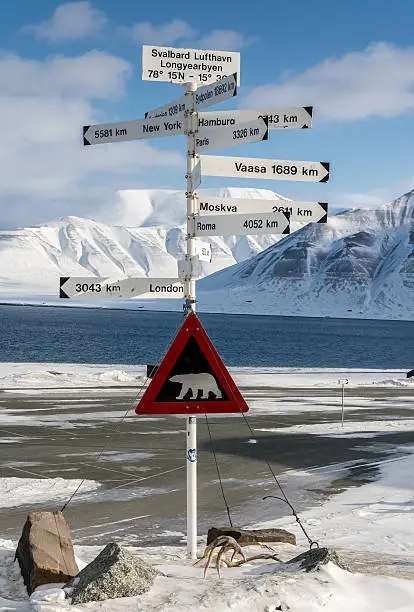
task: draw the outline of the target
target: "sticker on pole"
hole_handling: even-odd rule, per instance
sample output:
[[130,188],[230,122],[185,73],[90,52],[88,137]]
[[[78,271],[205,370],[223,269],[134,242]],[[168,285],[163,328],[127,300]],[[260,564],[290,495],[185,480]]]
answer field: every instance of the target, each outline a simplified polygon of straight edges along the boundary
[[217,413],[236,413],[247,412],[249,408],[218,354],[197,316],[191,312],[187,317],[135,410],[137,414],[194,414]]

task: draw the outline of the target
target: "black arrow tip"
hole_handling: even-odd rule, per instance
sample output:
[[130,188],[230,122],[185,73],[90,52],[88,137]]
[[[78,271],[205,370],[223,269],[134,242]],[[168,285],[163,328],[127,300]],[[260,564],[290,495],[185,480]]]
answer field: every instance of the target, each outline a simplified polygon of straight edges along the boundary
[[302,108],[308,113],[311,118],[312,118],[313,114],[313,107],[311,106],[306,106]]
[[289,224],[282,233],[283,234],[290,234],[290,224]]
[[330,167],[330,163],[328,162],[320,162],[322,166],[322,167],[326,169],[327,173],[319,182],[327,182],[329,181]]
[[64,284],[68,281],[70,277],[60,277],[60,290],[59,297],[62,298],[69,298],[69,296],[64,292],[62,288]]
[[83,142],[84,146],[87,146],[91,144],[86,138],[85,136],[87,132],[91,126],[83,126]]
[[318,203],[323,210],[325,211],[325,215],[322,216],[318,221],[318,223],[327,223],[328,213],[328,203],[324,202],[318,202]]

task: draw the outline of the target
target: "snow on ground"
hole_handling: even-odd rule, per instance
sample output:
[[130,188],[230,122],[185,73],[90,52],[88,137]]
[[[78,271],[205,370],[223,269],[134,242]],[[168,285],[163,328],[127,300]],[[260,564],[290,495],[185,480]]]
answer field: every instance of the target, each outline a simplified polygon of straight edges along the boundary
[[[293,567],[287,567],[272,561],[254,561],[240,568],[223,568],[223,578],[219,580],[213,568],[204,581],[201,567],[193,568],[190,560],[186,559],[184,547],[168,547],[136,548],[131,550],[155,565],[164,574],[157,578],[152,591],[140,598],[126,598],[73,607],[65,600],[63,590],[55,585],[39,587],[28,601],[14,558],[16,542],[0,540],[0,610],[52,612],[98,610],[109,612],[136,611],[193,612],[199,610],[250,612],[268,612],[280,609],[286,612],[350,612],[412,612],[414,603],[414,581],[393,577],[373,574],[351,573],[329,564],[317,572],[306,574]],[[414,471],[414,449],[412,454],[381,465],[381,477],[376,481],[344,492],[331,498],[323,505],[303,513],[302,520],[311,537],[318,540],[321,545],[334,546],[346,558],[352,561],[353,551],[360,554],[376,553],[380,560],[382,555],[404,553],[407,567],[414,564],[414,494],[412,486],[412,475]],[[77,556],[85,562],[90,562],[101,550],[97,547],[75,547]],[[277,546],[279,555],[285,560],[294,556],[301,550],[289,545]],[[263,524],[259,527],[277,526],[292,529],[293,518],[289,517]],[[254,554],[251,547],[247,552]]]
[[304,424],[284,427],[266,428],[255,428],[255,431],[259,432],[291,434],[310,434],[333,437],[346,437],[373,438],[380,435],[385,435],[390,433],[414,430],[414,419],[402,419],[398,420],[376,420],[368,422],[350,421],[344,421],[343,427],[341,422],[333,423]]
[[[51,389],[65,387],[75,388],[79,387],[134,386],[139,388],[145,379],[145,365],[72,364],[60,363],[20,363],[0,363],[0,389],[45,388]],[[375,385],[414,388],[414,377],[407,380],[405,371],[393,369],[382,370],[378,369],[361,369],[277,367],[267,368],[243,367],[228,368],[239,387],[296,387],[300,388],[315,387],[339,388],[338,380],[348,378],[349,382],[346,388]]]
[[[410,565],[414,567],[414,489],[413,485],[414,463],[414,447],[404,446],[404,452],[412,452],[408,456],[391,458],[378,464],[381,474],[380,479],[360,487],[352,488],[332,497],[320,508],[314,508],[301,514],[302,521],[311,534],[312,538],[318,540],[321,544],[347,550],[387,554],[403,553],[410,561]],[[291,517],[259,525],[262,527],[274,526],[291,529]],[[414,598],[411,603],[414,611]]]
[[[375,462],[379,475],[375,481],[343,491],[301,514],[301,519],[310,536],[322,546],[335,547],[356,573],[351,573],[329,564],[317,572],[307,574],[271,561],[256,561],[239,568],[224,568],[221,580],[213,568],[204,581],[202,567],[192,567],[192,562],[186,558],[185,546],[156,546],[141,548],[130,549],[155,565],[164,574],[157,578],[152,591],[140,598],[126,598],[72,607],[60,586],[48,585],[37,589],[29,601],[14,556],[17,542],[0,539],[0,611],[81,612],[87,611],[120,612],[140,611],[193,612],[200,610],[250,612],[274,612],[278,609],[284,612],[414,612],[414,580],[406,579],[414,576],[414,447],[403,446],[400,454],[397,447],[387,459]],[[364,390],[373,386],[404,386],[414,384],[400,371],[281,368],[233,368],[232,373],[246,395],[254,387],[256,396],[263,391],[263,400],[255,399],[255,411],[272,409],[272,400],[265,397],[283,387],[313,387],[331,390],[323,401],[328,410],[334,405],[340,414],[338,378],[349,378],[351,387],[361,387],[361,393],[345,399],[354,409],[372,407],[370,397],[364,397]],[[88,366],[69,364],[2,364],[0,368],[0,387],[15,391],[23,387],[26,393],[33,393],[30,387],[52,388],[102,385],[135,386],[144,373],[142,366]],[[414,419],[361,421],[348,420],[346,403],[344,428],[338,423],[322,423],[273,428],[256,428],[258,441],[262,432],[275,431],[286,434],[301,432],[316,435],[369,437],[383,433],[414,430]],[[37,501],[63,500],[79,481],[61,479],[0,478],[0,505],[8,507],[31,500],[35,488]],[[280,527],[296,532],[299,546],[277,545],[277,552],[284,561],[305,550],[305,540],[289,512],[283,518],[250,527]],[[91,561],[100,551],[100,547],[74,546],[80,567]],[[315,403],[298,392],[298,401],[290,404],[289,411],[315,411]],[[411,407],[412,397],[394,395],[393,399],[384,398],[384,405]],[[85,481],[85,493],[100,486],[96,481]],[[309,476],[310,469],[300,473],[291,469],[290,476]],[[64,408],[66,420],[71,418],[69,402]],[[269,513],[277,500],[268,499]],[[203,538],[199,538],[199,554],[203,549]],[[93,425],[92,412],[84,413]],[[8,423],[13,416],[8,410],[5,418]],[[39,421],[43,419],[42,411],[37,411]],[[125,453],[118,452],[119,458],[125,459]]]
[[[26,478],[10,477],[0,479],[0,508],[14,507],[21,505],[30,503],[33,499],[33,491],[36,490],[36,503],[48,503],[52,501],[66,501],[76,488],[82,481],[78,479],[48,478]],[[87,492],[96,490],[101,486],[100,483],[92,480],[84,480],[80,489],[81,494]]]

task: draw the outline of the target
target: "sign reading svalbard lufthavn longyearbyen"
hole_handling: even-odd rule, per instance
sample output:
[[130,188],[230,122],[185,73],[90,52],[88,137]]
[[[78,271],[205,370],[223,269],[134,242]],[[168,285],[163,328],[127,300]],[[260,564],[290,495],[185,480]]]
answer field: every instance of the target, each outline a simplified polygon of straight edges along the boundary
[[187,545],[189,556],[196,559],[197,545],[196,496],[196,466],[197,462],[196,415],[210,413],[244,413],[248,407],[216,351],[195,313],[196,298],[195,281],[200,275],[200,262],[211,262],[212,252],[211,245],[199,238],[204,236],[233,234],[289,234],[291,221],[326,223],[327,204],[322,202],[295,202],[284,199],[261,200],[208,197],[195,192],[205,176],[220,176],[250,179],[327,182],[329,178],[329,163],[272,159],[201,155],[203,152],[267,140],[271,131],[312,128],[312,106],[205,112],[201,110],[234,97],[240,82],[240,54],[236,52],[205,50],[144,45],[142,57],[142,78],[146,80],[182,84],[187,88],[184,96],[147,112],[145,118],[83,127],[83,146],[186,134],[187,143],[186,158],[187,247],[184,259],[177,262],[177,278],[130,278],[64,277],[60,279],[60,297],[65,298],[184,298],[185,321],[136,408],[137,414],[187,414]]

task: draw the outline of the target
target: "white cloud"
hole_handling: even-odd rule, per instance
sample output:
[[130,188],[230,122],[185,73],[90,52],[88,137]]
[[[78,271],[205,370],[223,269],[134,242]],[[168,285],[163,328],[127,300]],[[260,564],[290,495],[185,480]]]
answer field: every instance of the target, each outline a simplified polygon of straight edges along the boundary
[[24,27],[23,30],[34,34],[38,38],[47,40],[51,42],[79,40],[97,33],[106,25],[107,21],[105,13],[95,7],[88,1],[82,1],[78,2],[71,2],[60,5],[55,10],[51,18],[36,24],[32,24]]
[[132,28],[132,34],[137,43],[147,44],[169,45],[181,39],[192,39],[196,34],[196,32],[189,24],[182,20],[176,19],[168,23],[160,25],[155,25],[149,22],[139,23],[135,24]]
[[204,49],[216,50],[237,51],[249,44],[252,40],[246,39],[241,33],[231,30],[215,30],[210,33],[198,41],[199,46]]
[[203,36],[188,23],[180,19],[176,19],[168,23],[157,25],[149,22],[139,23],[135,24],[132,28],[123,28],[131,33],[134,40],[140,44],[171,45],[181,40],[180,44],[186,47],[190,45],[196,48],[218,50],[237,50],[245,46],[250,43],[253,39],[246,39],[243,34],[232,30],[224,30],[218,29],[210,32]]
[[78,96],[82,98],[109,98],[123,94],[126,80],[132,72],[130,64],[122,58],[116,57],[100,51],[91,51],[80,56],[74,57],[55,56],[44,61],[24,59],[16,55],[4,53],[0,55],[0,71],[1,93],[16,96]]
[[377,43],[369,46],[364,51],[348,53],[340,58],[330,58],[308,69],[304,72],[288,78],[285,82],[258,87],[251,92],[243,102],[244,107],[254,106],[258,107],[314,105],[317,121],[352,121],[372,117],[394,117],[414,110],[414,47],[401,48],[387,43]]
[[51,58],[44,62],[27,60],[14,55],[0,55],[0,80],[2,87],[0,98],[0,168],[0,225],[21,225],[50,219],[63,214],[86,214],[105,198],[107,202],[117,189],[131,186],[146,174],[148,168],[183,167],[184,162],[177,153],[159,151],[152,145],[142,142],[120,143],[82,148],[81,126],[98,120],[90,99],[108,99],[123,91],[131,69],[128,63],[119,58],[101,53],[94,52],[73,58]]

